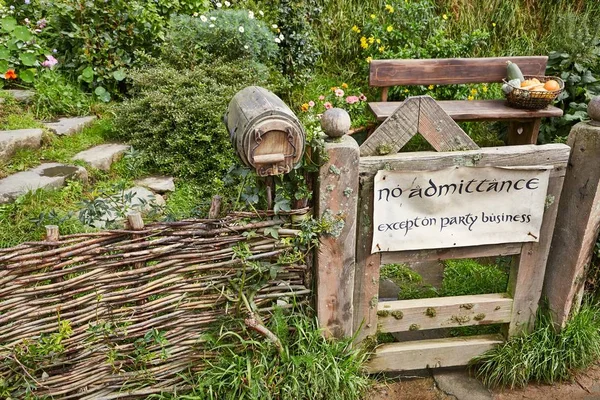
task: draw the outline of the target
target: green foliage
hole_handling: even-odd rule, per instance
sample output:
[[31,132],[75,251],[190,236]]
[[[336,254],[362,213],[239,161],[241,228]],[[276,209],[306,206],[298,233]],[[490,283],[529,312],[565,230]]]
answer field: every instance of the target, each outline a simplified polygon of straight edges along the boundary
[[221,177],[228,167],[233,164],[235,158],[226,129],[222,121],[229,101],[236,92],[249,85],[271,86],[270,71],[264,66],[243,60],[229,63],[209,59],[207,63],[197,65],[193,70],[177,70],[164,64],[145,70],[138,71],[132,75],[134,98],[125,102],[118,110],[115,122],[123,138],[131,141],[135,148],[145,152],[150,165],[161,171],[181,177],[202,179],[206,183],[207,192],[219,189],[222,185]]
[[437,297],[439,294],[436,288],[428,284],[424,284],[421,276],[404,264],[387,264],[381,267],[380,276],[381,279],[388,279],[394,282],[400,289],[398,295],[398,299],[401,300],[425,298]]
[[216,338],[209,338],[209,347],[216,353],[216,357],[207,359],[208,367],[189,379],[193,388],[191,393],[179,395],[155,395],[150,397],[156,399],[206,400],[227,399],[254,400],[298,400],[303,399],[326,400],[360,400],[369,386],[368,378],[362,374],[362,366],[367,355],[360,350],[351,347],[351,340],[328,340],[322,334],[315,319],[301,314],[284,315],[281,310],[277,310],[266,327],[281,341],[282,350],[278,351],[276,346],[256,334],[246,331],[244,336],[228,332]]
[[472,360],[477,374],[487,386],[504,386],[512,388],[525,386],[530,380],[548,384],[570,379],[579,371],[590,366],[600,358],[600,314],[597,304],[585,304],[580,311],[573,316],[562,331],[558,333],[554,330],[550,316],[540,311],[536,322],[536,329],[530,334],[512,337],[505,343]]
[[205,57],[219,58],[225,61],[230,61],[242,58],[268,65],[274,64],[278,56],[278,47],[274,40],[276,36],[267,25],[247,10],[217,9],[198,17],[183,16],[179,15],[172,18],[162,58],[172,64],[182,68],[190,67],[200,63]]
[[445,260],[444,278],[441,290],[444,296],[454,296],[493,293],[502,293],[506,292],[508,283],[508,273],[496,265],[483,265],[472,259],[462,259],[460,260]]
[[27,111],[22,104],[17,101],[10,95],[5,92],[0,92],[0,97],[4,99],[4,101],[0,107],[0,130],[23,129],[39,127],[39,123],[35,121],[33,114]]
[[[40,21],[24,19],[21,16],[21,9],[29,6],[20,1],[17,6],[10,4],[11,8],[0,4],[0,74],[7,79],[3,82],[9,83],[14,78],[4,74],[10,70],[16,72],[16,78],[25,83],[32,83],[34,80],[43,61],[47,59],[45,56],[51,54],[38,39],[39,33],[45,28],[45,24]],[[2,81],[0,81],[0,88],[2,85]]]
[[81,90],[78,85],[70,81],[64,76],[55,71],[46,71],[40,74],[34,85],[35,93],[35,98],[32,107],[32,111],[37,119],[50,119],[60,116],[75,116],[88,115],[93,102],[92,97]]

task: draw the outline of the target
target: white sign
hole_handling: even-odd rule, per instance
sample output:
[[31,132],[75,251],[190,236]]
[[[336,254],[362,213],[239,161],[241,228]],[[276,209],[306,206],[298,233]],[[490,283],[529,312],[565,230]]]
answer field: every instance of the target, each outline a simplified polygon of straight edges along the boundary
[[373,242],[372,252],[446,248],[502,243],[538,241],[544,211],[550,171],[551,167],[538,166],[513,168],[497,167],[455,167],[434,171],[390,171],[380,170],[375,177],[374,188]]

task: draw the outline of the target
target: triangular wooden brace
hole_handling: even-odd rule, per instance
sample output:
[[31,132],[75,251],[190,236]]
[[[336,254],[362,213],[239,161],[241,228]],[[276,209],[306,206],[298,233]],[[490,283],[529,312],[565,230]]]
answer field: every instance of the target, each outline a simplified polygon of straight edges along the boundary
[[402,103],[387,120],[382,123],[360,147],[360,156],[371,156],[395,153],[399,151],[416,133],[420,133],[432,146],[437,151],[454,151],[479,149],[479,147],[437,103],[429,96],[419,96],[409,98]]

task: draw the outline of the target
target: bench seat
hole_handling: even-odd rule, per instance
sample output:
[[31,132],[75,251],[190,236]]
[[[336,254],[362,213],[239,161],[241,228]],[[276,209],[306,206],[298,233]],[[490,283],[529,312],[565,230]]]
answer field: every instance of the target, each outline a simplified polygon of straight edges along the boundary
[[[563,115],[563,111],[559,108],[552,106],[539,110],[528,110],[513,108],[506,105],[504,100],[476,100],[472,101],[458,100],[437,101],[442,109],[456,121],[511,121],[528,120],[549,117],[559,117]],[[378,122],[385,121],[396,109],[403,102],[369,102],[369,107],[376,117]]]

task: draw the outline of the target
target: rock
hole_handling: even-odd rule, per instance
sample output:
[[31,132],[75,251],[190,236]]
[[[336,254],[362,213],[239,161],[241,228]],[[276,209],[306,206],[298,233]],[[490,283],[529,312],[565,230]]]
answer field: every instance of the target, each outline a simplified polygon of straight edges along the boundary
[[162,206],[166,203],[163,197],[155,194],[143,187],[136,186],[132,188],[124,190],[123,192],[108,198],[103,198],[97,199],[108,205],[108,209],[102,214],[96,217],[90,225],[100,229],[104,229],[108,223],[116,223],[120,225],[124,225],[125,220],[124,216],[129,212],[134,211],[139,211],[143,213],[147,213],[157,206]]
[[159,176],[152,176],[139,180],[135,181],[136,185],[148,188],[156,193],[161,193],[172,192],[175,190],[174,179],[173,177]]
[[459,370],[455,370],[435,371],[433,376],[438,388],[447,394],[455,396],[457,400],[490,400],[493,398],[491,392],[478,380],[468,375],[467,371],[463,369]]
[[7,90],[4,92],[8,93],[18,101],[21,102],[26,103],[30,103],[33,99],[35,95],[35,92],[28,90]]
[[108,171],[113,163],[119,160],[130,147],[129,145],[119,144],[102,144],[76,154],[72,159],[75,160],[81,160],[88,163],[93,167],[104,171]]
[[22,129],[20,130],[0,131],[0,162],[9,160],[16,150],[22,148],[30,148],[34,149],[40,147],[43,134],[43,129]]
[[349,114],[345,110],[338,108],[332,108],[324,112],[321,118],[321,125],[324,132],[330,137],[335,138],[340,137],[348,133],[351,126],[351,120]]
[[88,177],[86,169],[82,167],[66,165],[57,163],[45,163],[33,169],[17,173],[0,180],[0,204],[10,202],[31,190],[35,190],[39,188],[48,189],[64,187],[66,181],[70,179],[75,179],[87,182]]
[[96,118],[95,116],[86,116],[84,117],[62,118],[57,122],[47,123],[43,124],[50,130],[57,135],[72,135],[81,132],[84,128],[92,123]]
[[600,126],[600,96],[596,96],[589,102],[587,110],[589,116],[592,120],[592,123],[597,126]]

